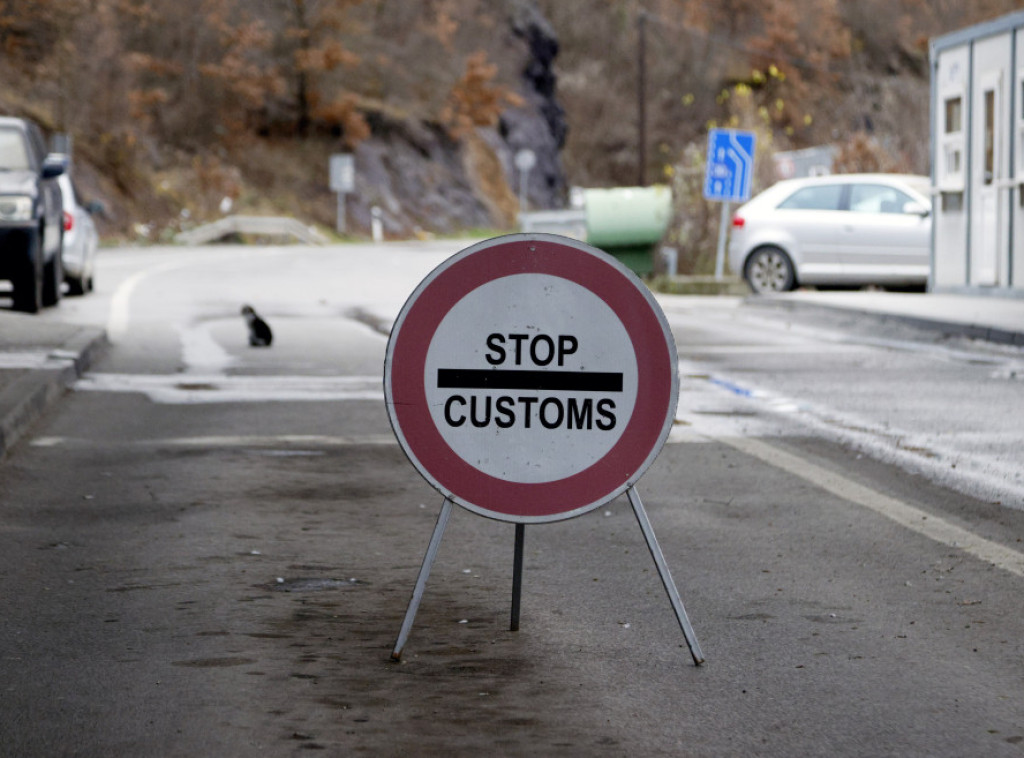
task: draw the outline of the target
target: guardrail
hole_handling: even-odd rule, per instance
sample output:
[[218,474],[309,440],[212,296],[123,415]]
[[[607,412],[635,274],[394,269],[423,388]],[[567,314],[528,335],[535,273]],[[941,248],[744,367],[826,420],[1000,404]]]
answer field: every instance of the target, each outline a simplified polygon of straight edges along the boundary
[[580,240],[585,241],[587,237],[586,215],[584,209],[571,209],[567,210],[554,210],[519,213],[519,222],[521,231],[527,233],[553,233]]
[[284,217],[266,217],[233,215],[176,235],[175,241],[182,244],[193,245],[208,244],[231,234],[253,234],[271,236],[291,236],[306,244],[324,245],[330,241],[313,227],[307,226],[294,218]]

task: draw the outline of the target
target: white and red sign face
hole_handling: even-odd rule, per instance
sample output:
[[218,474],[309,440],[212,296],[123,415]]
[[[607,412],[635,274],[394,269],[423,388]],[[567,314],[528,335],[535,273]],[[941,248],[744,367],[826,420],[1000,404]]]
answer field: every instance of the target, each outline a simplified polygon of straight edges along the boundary
[[658,454],[674,418],[678,390],[675,345],[662,313],[645,285],[613,258],[582,243],[551,234],[509,235],[481,243],[454,255],[430,274],[406,302],[392,330],[385,365],[385,393],[389,417],[400,444],[421,474],[447,498],[482,515],[514,522],[552,521],[579,515],[616,497],[637,480]]

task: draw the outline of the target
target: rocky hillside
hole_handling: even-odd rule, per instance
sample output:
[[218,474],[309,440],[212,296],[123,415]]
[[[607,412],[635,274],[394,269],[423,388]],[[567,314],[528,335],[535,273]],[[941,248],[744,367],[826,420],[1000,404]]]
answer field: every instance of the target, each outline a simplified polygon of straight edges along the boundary
[[533,209],[564,206],[569,185],[604,186],[663,181],[673,186],[678,216],[670,241],[681,249],[684,270],[705,267],[715,217],[698,192],[706,130],[710,125],[734,125],[758,131],[760,183],[771,182],[772,152],[829,143],[839,150],[839,168],[927,171],[928,38],[1014,10],[1020,0],[977,0],[971,3],[876,0],[397,0],[35,0],[31,3],[0,3],[0,111],[34,117],[49,130],[72,135],[76,176],[86,196],[106,204],[102,230],[108,238],[160,240],[224,213],[290,214],[330,231],[336,220],[336,198],[328,189],[328,156],[345,151],[355,155],[357,191],[348,198],[349,229],[367,234],[372,206],[382,208],[386,233],[395,236],[512,228],[518,204],[517,152],[528,147],[538,160],[528,175],[528,200]]
[[453,128],[429,120],[400,115],[385,107],[365,102],[365,112],[371,124],[370,136],[354,145],[358,189],[349,205],[357,227],[368,228],[370,208],[376,204],[384,210],[386,232],[398,235],[419,231],[450,233],[473,228],[509,228],[515,223],[519,175],[513,160],[519,150],[530,149],[537,162],[527,174],[529,202],[536,208],[560,207],[565,201],[567,186],[561,160],[567,129],[564,111],[557,100],[553,64],[559,48],[555,32],[533,3],[513,0],[491,5],[504,5],[503,12],[494,17],[488,49],[501,64],[487,63],[490,54],[475,53],[468,56],[466,72],[456,85],[480,102],[495,97],[495,112],[465,119],[465,124]]
[[289,214],[331,230],[336,222],[336,196],[328,190],[328,156],[343,151],[355,154],[356,192],[347,198],[349,229],[367,234],[372,206],[382,208],[385,233],[396,236],[512,227],[517,209],[518,175],[512,161],[517,151],[529,147],[537,157],[527,188],[533,207],[555,207],[565,201],[566,181],[560,157],[568,127],[557,99],[553,64],[559,46],[554,31],[532,0],[465,0],[413,3],[406,0],[41,0],[33,3],[0,3],[0,111],[33,117],[52,133],[68,133],[73,137],[75,174],[87,197],[102,200],[107,210],[100,226],[107,237],[161,239],[224,213]]

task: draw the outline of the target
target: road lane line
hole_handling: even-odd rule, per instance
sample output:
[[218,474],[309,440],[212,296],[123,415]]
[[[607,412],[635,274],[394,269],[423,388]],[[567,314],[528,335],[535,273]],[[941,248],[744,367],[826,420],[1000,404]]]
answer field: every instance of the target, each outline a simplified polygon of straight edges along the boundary
[[914,507],[855,482],[839,474],[815,465],[807,460],[755,439],[736,437],[722,437],[720,441],[744,453],[801,478],[845,500],[867,508],[915,532],[942,544],[956,548],[1017,576],[1024,577],[1024,554],[979,536],[940,517]]
[[[119,285],[111,299],[106,331],[110,342],[117,343],[127,333],[130,321],[130,303],[135,291],[141,282],[149,277],[209,262],[209,256],[204,254],[181,257],[181,254],[176,252],[174,259],[156,263],[134,273]],[[265,254],[278,255],[285,254],[284,250],[270,249],[257,251]],[[252,256],[254,251],[240,250],[233,255]]]
[[[397,441],[392,433],[379,434],[343,435],[221,435],[157,438],[112,443],[116,445],[127,445],[135,447],[156,447],[235,448],[269,448],[285,446],[325,447],[376,446],[397,446]],[[34,438],[30,443],[34,447],[54,448],[59,447],[95,447],[99,444],[95,439],[52,436]]]
[[151,276],[196,264],[196,259],[176,259],[141,270],[132,275],[119,286],[111,300],[110,310],[107,323],[107,329],[108,339],[113,343],[118,343],[127,331],[130,319],[130,302],[135,290],[142,281]]
[[73,385],[75,391],[88,391],[134,393],[145,394],[152,402],[162,404],[198,404],[211,403],[341,401],[383,401],[383,387],[379,376],[313,376],[193,374],[189,373],[166,375],[88,373]]

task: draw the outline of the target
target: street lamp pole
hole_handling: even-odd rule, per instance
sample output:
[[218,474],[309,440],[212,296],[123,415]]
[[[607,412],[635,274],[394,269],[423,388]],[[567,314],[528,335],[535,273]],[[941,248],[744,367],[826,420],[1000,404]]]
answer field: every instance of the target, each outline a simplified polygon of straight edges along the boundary
[[646,99],[646,37],[647,15],[646,10],[640,10],[637,19],[638,41],[637,45],[638,71],[637,101],[638,113],[637,121],[638,131],[638,151],[637,155],[638,165],[638,186],[647,186],[646,167],[647,158],[646,154],[647,134]]

